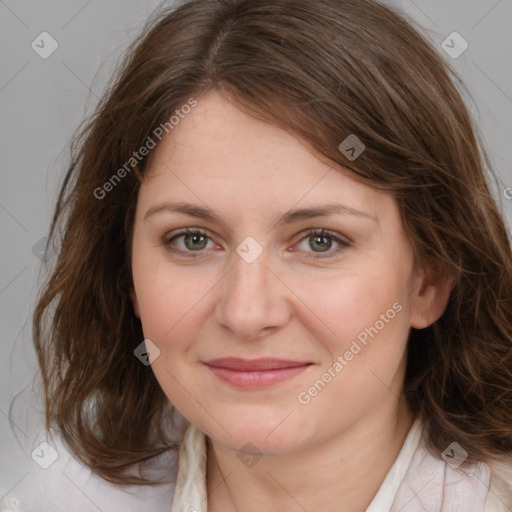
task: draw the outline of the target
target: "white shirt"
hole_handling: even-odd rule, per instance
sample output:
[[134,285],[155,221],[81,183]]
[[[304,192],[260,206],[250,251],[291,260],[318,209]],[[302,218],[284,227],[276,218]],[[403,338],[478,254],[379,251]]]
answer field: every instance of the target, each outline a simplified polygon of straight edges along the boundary
[[[169,483],[157,487],[141,486],[118,487],[103,480],[73,458],[58,437],[49,441],[58,451],[58,457],[46,470],[33,463],[26,477],[0,503],[0,512],[207,512],[206,491],[206,436],[194,426],[185,422],[182,431],[179,455],[173,451],[160,456],[151,472],[156,477],[165,475]],[[425,446],[427,430],[418,418],[413,424],[395,461],[366,512],[512,512],[512,462],[508,460],[491,479],[491,469],[487,464],[480,462],[464,469],[456,466],[456,459],[449,463],[432,456]],[[4,495],[7,489],[2,489],[0,496]]]

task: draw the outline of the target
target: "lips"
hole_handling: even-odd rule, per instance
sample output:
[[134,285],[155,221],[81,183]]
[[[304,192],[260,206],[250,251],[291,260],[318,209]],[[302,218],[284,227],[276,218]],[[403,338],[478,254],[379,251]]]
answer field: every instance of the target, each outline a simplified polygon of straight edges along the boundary
[[272,358],[250,359],[230,358],[222,358],[208,361],[205,365],[217,378],[235,388],[248,389],[256,389],[271,386],[294,377],[306,370],[313,363]]
[[270,358],[252,359],[254,360],[235,358],[221,358],[206,362],[207,365],[218,368],[223,368],[238,371],[256,371],[275,370],[300,367],[311,363],[308,363],[282,359]]

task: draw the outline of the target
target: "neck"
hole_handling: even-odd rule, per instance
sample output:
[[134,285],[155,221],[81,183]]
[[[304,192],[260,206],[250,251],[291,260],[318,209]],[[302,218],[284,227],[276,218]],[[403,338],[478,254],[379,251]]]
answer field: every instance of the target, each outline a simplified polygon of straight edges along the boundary
[[245,467],[237,457],[235,452],[207,437],[207,476],[208,512],[245,512],[276,511],[303,512],[307,510],[315,510],[343,512],[358,512],[367,509],[399,453],[412,424],[413,418],[403,398],[399,399],[390,392],[380,403],[379,408],[373,411],[346,430],[318,444],[295,452],[282,455],[265,454],[252,468]]

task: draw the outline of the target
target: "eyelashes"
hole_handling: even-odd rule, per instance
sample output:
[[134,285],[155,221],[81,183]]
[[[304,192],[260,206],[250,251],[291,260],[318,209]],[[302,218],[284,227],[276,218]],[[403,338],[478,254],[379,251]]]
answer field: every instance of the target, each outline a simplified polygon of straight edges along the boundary
[[[333,255],[337,255],[340,251],[350,246],[350,242],[344,239],[337,235],[331,233],[323,229],[313,229],[306,232],[305,236],[300,240],[300,243],[304,241],[313,239],[315,244],[321,239],[320,246],[322,246],[326,243],[322,241],[328,240],[333,241],[339,246],[336,250],[332,251],[324,251],[316,252],[314,251],[310,254],[327,254],[329,257]],[[309,248],[312,248],[312,244],[309,242]],[[327,248],[330,249],[332,244]],[[319,256],[322,257],[327,257],[325,256]]]
[[177,248],[175,246],[175,240],[185,237],[187,240],[191,239],[193,240],[199,238],[211,240],[207,233],[199,229],[188,229],[180,231],[166,241],[164,243],[168,250],[175,253],[189,257],[203,256],[199,254],[194,254],[194,252],[205,252],[201,250],[196,250],[196,251]]
[[[191,258],[204,257],[208,252],[208,242],[216,245],[205,230],[197,228],[187,228],[176,233],[172,236],[165,239],[163,243],[167,251],[185,257]],[[306,254],[306,258],[320,259],[338,256],[345,249],[351,246],[351,242],[337,234],[335,234],[324,229],[310,229],[305,232],[299,242],[294,245],[295,247],[306,241],[309,250],[318,245],[322,250],[318,252],[313,250],[311,252],[303,249],[292,249],[293,252],[302,252]],[[182,248],[178,246],[176,242],[182,238],[183,243]],[[196,249],[188,249],[187,242],[192,246],[196,244]],[[338,244],[338,247],[331,251],[333,243]]]

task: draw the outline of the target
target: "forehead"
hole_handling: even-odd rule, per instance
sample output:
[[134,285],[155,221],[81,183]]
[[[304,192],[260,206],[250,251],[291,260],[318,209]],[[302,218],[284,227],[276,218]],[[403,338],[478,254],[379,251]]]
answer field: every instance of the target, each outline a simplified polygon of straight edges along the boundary
[[274,177],[279,170],[283,171],[295,167],[299,171],[308,167],[314,170],[318,167],[318,160],[297,138],[281,129],[250,116],[224,95],[216,92],[211,92],[199,100],[197,106],[179,122],[156,149],[152,156],[150,170],[154,175],[158,170],[158,164],[166,163],[173,166],[186,168],[189,173],[200,172],[204,175],[215,172],[218,177],[227,176],[231,173],[244,179]]
[[239,212],[259,213],[290,208],[295,205],[303,207],[335,202],[364,211],[373,217],[382,214],[382,210],[391,207],[393,200],[387,195],[359,182],[340,166],[320,159],[298,138],[279,128],[249,116],[223,95],[213,92],[200,98],[197,105],[163,139],[151,155],[145,181],[141,189],[141,201],[148,202],[187,200],[191,202],[207,204],[213,208],[233,209]]

